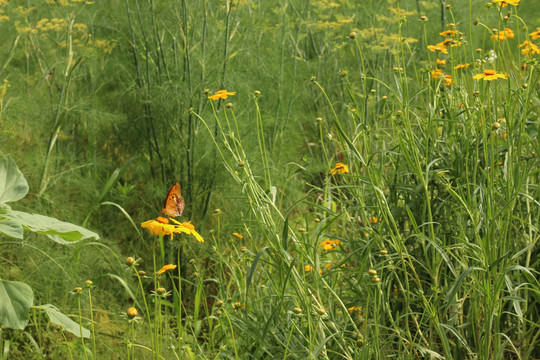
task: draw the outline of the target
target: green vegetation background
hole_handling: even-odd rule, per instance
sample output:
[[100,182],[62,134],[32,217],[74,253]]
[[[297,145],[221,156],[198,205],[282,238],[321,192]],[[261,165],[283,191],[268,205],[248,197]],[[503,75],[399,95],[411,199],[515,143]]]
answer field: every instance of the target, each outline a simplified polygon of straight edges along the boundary
[[[76,304],[68,292],[89,278],[97,284],[95,292],[99,331],[121,337],[124,326],[119,316],[130,304],[124,288],[105,275],[122,273],[125,256],[139,257],[150,267],[153,242],[147,233],[143,243],[118,207],[100,204],[105,201],[117,204],[138,224],[159,215],[168,188],[179,181],[187,205],[183,219],[190,219],[207,242],[185,246],[185,259],[195,258],[201,276],[245,277],[245,273],[233,275],[235,269],[222,269],[212,254],[216,243],[234,250],[239,271],[244,272],[254,261],[239,250],[245,244],[255,255],[269,240],[259,233],[260,222],[249,207],[250,195],[230,174],[217,152],[209,132],[191,110],[206,120],[214,132],[214,115],[207,96],[224,88],[237,94],[214,105],[220,117],[232,102],[245,155],[256,179],[275,187],[278,205],[293,230],[301,228],[315,232],[314,220],[324,215],[319,198],[328,184],[328,173],[337,162],[349,163],[357,176],[363,172],[332,125],[333,115],[324,95],[310,80],[312,76],[325,90],[340,119],[356,118],[349,95],[353,92],[366,115],[364,126],[372,128],[367,136],[373,140],[373,164],[380,167],[381,185],[399,177],[404,181],[394,190],[408,192],[408,204],[414,207],[415,189],[399,189],[413,170],[396,162],[388,166],[375,160],[384,154],[404,151],[395,144],[395,112],[401,109],[394,91],[407,82],[408,104],[422,114],[430,113],[422,91],[436,55],[428,52],[426,45],[442,41],[438,33],[452,23],[465,34],[468,58],[489,58],[492,45],[489,29],[500,26],[499,12],[485,7],[485,1],[187,1],[121,1],[91,2],[29,0],[25,2],[0,2],[0,79],[8,81],[0,112],[0,153],[11,155],[30,183],[30,195],[19,203],[19,210],[48,215],[85,226],[103,235],[101,242],[62,247],[30,234],[23,242],[1,245],[1,278],[28,282],[33,288],[40,303],[55,303],[68,314]],[[357,193],[366,183],[349,182],[341,188],[347,201],[328,201],[336,222],[335,237],[349,237],[351,229],[338,224],[358,215]],[[515,32],[525,24],[530,32],[540,25],[540,7],[525,0],[517,7],[508,7],[523,20],[510,20]],[[531,174],[528,185],[535,201],[515,219],[522,224],[538,221],[538,174]],[[538,130],[538,69],[530,82],[533,105],[526,104],[529,135]],[[506,71],[519,73],[521,64],[517,40],[504,52]],[[530,350],[539,344],[537,327],[531,325],[530,333],[518,335],[527,356],[540,356]],[[11,356],[32,357],[31,345],[20,334],[10,333],[17,345]],[[526,323],[532,323],[538,314],[538,286],[528,294]],[[452,229],[456,216],[445,219],[444,203],[440,204],[438,221],[447,232],[457,234],[461,229]],[[120,340],[105,336],[100,353],[113,357]],[[386,219],[374,196],[362,213]],[[432,290],[444,298],[455,280],[447,272],[440,288]],[[199,347],[199,356],[217,357],[217,343]],[[255,96],[260,110],[265,149],[261,154]],[[65,356],[58,337],[43,335],[54,344],[51,351]],[[343,130],[357,141],[358,127],[349,121]],[[409,69],[405,79],[395,80],[396,67]],[[414,224],[403,222],[399,226],[416,227],[419,235],[429,223]],[[538,270],[537,246],[527,250]],[[354,294],[342,290],[347,307],[353,303]],[[492,349],[479,346],[481,357],[489,359]],[[527,146],[538,149],[538,136],[533,134]],[[355,31],[364,63],[349,33]],[[192,343],[211,341],[202,335],[188,340]],[[248,239],[244,244],[231,235],[239,232]],[[478,17],[488,28],[471,24]],[[535,283],[534,277],[525,276],[521,281]],[[506,114],[495,110],[493,121]],[[535,154],[527,164],[539,165]],[[536,226],[530,233],[535,240],[538,236]],[[327,358],[339,358],[337,349]],[[382,246],[369,243],[377,252]],[[366,88],[376,90],[366,97]],[[421,15],[427,16],[427,23],[419,20]],[[468,70],[470,77],[480,69]],[[520,251],[512,248],[509,257]],[[275,190],[262,186],[268,194]],[[235,170],[242,173],[242,163]]]

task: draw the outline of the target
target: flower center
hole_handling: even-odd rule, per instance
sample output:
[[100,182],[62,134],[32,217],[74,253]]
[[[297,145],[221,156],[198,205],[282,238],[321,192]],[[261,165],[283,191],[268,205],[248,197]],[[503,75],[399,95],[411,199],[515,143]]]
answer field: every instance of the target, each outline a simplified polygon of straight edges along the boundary
[[168,219],[160,216],[155,219],[160,223],[164,224],[168,224],[169,223]]
[[496,71],[494,70],[485,70],[484,73],[486,75],[495,75],[496,73]]

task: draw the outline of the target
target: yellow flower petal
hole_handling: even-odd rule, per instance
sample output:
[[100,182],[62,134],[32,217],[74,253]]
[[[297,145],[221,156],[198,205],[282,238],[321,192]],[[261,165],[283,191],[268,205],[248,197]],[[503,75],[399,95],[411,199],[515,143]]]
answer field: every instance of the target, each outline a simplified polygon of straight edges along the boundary
[[166,272],[167,271],[175,269],[177,266],[178,265],[169,264],[164,266],[161,269],[156,272],[156,274],[162,274]]

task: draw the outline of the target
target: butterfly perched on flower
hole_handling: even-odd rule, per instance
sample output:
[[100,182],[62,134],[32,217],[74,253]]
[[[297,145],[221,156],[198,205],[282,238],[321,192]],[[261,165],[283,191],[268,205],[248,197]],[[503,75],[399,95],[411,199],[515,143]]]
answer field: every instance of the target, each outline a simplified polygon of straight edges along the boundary
[[170,217],[180,217],[185,207],[185,203],[181,193],[180,185],[177,183],[172,186],[167,195],[164,205],[162,209],[162,213]]

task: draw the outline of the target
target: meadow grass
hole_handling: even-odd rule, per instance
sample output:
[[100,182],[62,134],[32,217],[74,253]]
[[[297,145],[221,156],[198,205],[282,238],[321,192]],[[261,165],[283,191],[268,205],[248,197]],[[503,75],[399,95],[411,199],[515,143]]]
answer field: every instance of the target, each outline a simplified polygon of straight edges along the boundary
[[[1,236],[1,280],[22,280],[33,287],[37,304],[53,303],[92,334],[87,339],[52,325],[36,306],[24,331],[1,328],[1,346],[4,358],[129,359],[425,359],[540,359],[538,225],[540,219],[538,114],[539,106],[540,11],[531,0],[507,0],[510,5],[487,1],[263,1],[112,1],[105,3],[71,0],[18,3],[0,0],[1,63],[0,130],[2,155],[10,153],[30,182],[30,195],[18,205],[24,211],[50,214],[88,227],[101,234],[103,240],[59,246],[32,234],[21,241]],[[186,206],[180,221],[159,217],[166,191],[179,181]]]

